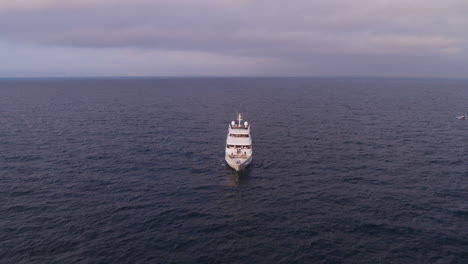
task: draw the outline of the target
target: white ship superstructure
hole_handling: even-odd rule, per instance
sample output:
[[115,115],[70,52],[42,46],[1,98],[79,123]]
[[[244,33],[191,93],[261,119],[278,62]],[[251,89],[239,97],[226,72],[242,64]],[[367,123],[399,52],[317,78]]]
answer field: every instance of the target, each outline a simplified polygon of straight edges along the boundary
[[233,120],[229,126],[229,129],[226,142],[225,159],[228,165],[237,171],[242,170],[250,164],[252,160],[252,140],[250,134],[250,124],[246,121],[242,122],[242,115],[240,112],[237,117],[237,123]]

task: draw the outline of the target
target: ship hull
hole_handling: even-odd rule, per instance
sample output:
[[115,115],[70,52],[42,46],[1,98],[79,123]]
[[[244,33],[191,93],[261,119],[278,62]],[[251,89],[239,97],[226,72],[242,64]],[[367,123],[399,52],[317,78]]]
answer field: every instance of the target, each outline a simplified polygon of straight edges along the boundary
[[232,158],[228,156],[230,155],[225,155],[225,159],[227,164],[232,168],[237,171],[239,171],[243,170],[250,164],[252,160],[252,156],[250,156],[246,159],[242,159]]

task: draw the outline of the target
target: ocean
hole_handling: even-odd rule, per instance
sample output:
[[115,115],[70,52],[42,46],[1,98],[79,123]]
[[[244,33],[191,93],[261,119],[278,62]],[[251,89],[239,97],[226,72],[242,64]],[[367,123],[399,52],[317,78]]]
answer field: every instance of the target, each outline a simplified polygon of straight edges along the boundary
[[[0,263],[413,263],[468,263],[468,121],[458,120],[454,116],[468,113],[468,80],[441,79],[339,78],[58,78],[54,79],[0,79]],[[224,149],[228,126],[239,110],[251,125],[253,144],[253,162],[245,172],[236,173],[224,163]]]

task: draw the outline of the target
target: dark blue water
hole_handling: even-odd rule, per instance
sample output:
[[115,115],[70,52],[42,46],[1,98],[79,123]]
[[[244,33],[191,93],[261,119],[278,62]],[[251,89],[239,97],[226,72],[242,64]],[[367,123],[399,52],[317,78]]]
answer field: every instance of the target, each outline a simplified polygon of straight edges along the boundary
[[[60,79],[0,80],[0,263],[468,263],[468,122],[455,119],[456,115],[468,113],[468,81],[458,80],[292,78],[262,79]],[[235,173],[224,164],[224,147],[228,124],[238,111],[242,111],[251,124],[254,143],[254,161],[246,173]]]

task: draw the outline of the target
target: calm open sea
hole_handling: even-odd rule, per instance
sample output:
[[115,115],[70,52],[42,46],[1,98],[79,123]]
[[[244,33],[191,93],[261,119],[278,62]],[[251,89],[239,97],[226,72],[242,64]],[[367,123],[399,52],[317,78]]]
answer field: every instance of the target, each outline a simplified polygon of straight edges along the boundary
[[[468,121],[456,120],[455,115],[468,114],[468,80],[331,78],[160,78],[115,79],[0,79],[0,263],[393,263],[468,263]],[[224,164],[224,147],[228,125],[239,110],[252,125],[254,159],[249,169],[241,174],[233,171]]]

